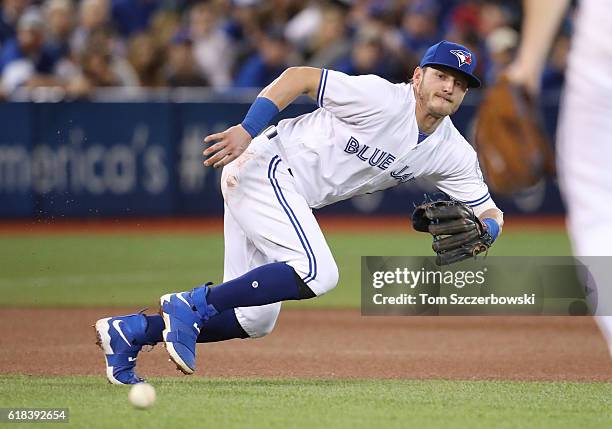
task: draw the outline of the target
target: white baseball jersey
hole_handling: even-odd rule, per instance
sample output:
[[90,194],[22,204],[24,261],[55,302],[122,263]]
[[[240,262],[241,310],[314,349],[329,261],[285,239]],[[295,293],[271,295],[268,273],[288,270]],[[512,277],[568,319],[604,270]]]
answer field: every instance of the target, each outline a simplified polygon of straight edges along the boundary
[[282,158],[291,168],[298,189],[314,209],[362,194],[375,192],[418,178],[426,179],[453,198],[471,205],[477,214],[495,206],[482,177],[475,152],[454,126],[447,116],[432,134],[419,144],[415,111],[416,101],[411,84],[393,84],[375,75],[351,76],[339,72],[323,69],[317,98],[318,110],[295,118],[280,121],[277,127],[280,143],[277,148]]

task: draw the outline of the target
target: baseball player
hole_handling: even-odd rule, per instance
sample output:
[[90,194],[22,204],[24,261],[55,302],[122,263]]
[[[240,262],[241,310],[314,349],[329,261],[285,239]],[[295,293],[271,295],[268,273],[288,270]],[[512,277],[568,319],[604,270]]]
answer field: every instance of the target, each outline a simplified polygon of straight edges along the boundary
[[[290,68],[260,93],[242,123],[204,139],[212,145],[204,151],[206,166],[224,167],[221,185],[225,203],[224,227],[225,243],[224,283],[214,287],[208,284],[186,292],[172,293],[160,297],[161,316],[137,314],[101,319],[95,324],[99,342],[106,356],[108,381],[118,384],[136,383],[140,380],[134,373],[136,357],[142,346],[163,341],[170,356],[180,370],[187,374],[194,373],[196,343],[241,338],[256,338],[269,334],[274,327],[283,301],[315,298],[333,289],[338,281],[338,267],[311,210],[358,195],[378,191],[418,178],[429,181],[451,197],[468,205],[494,240],[502,230],[503,216],[492,200],[481,174],[475,151],[456,129],[449,116],[457,110],[469,88],[481,86],[474,73],[477,58],[465,47],[445,40],[429,48],[414,72],[410,83],[393,84],[374,75],[350,76],[332,70],[303,67]],[[302,93],[315,100],[319,108],[313,112],[269,126],[272,119]]]
[[[601,202],[608,203],[612,198],[612,84],[609,76],[612,69],[612,46],[609,41],[612,18],[611,2],[604,0],[580,0],[578,7],[566,73],[566,82],[562,99],[557,132],[557,167],[560,187],[568,212],[567,224],[574,254],[579,257],[606,256],[610,255],[609,244],[612,240],[612,215],[610,211],[601,209]],[[521,44],[515,61],[506,72],[511,81],[524,86],[534,95],[539,92],[541,77],[547,54],[571,0],[525,0],[524,5],[525,14]],[[599,295],[596,319],[612,353],[612,288],[608,285],[610,278],[604,263],[591,258],[587,262],[592,272]]]

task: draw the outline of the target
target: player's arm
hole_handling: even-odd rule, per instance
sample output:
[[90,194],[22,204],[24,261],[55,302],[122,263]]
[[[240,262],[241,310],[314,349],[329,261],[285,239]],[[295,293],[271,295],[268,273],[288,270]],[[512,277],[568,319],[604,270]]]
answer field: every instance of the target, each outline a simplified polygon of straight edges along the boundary
[[524,86],[532,94],[537,94],[539,91],[541,75],[551,46],[559,26],[570,3],[570,0],[523,0],[523,23],[520,43],[516,60],[506,69],[506,74],[511,82]]
[[307,95],[315,100],[321,77],[322,69],[310,67],[291,67],[286,70],[274,81],[260,92],[258,97],[264,97],[270,99],[278,108],[280,112],[301,95]]
[[291,67],[283,72],[278,78],[261,91],[241,124],[233,126],[222,132],[210,135],[203,139],[205,143],[217,142],[202,152],[207,158],[204,163],[205,166],[221,167],[231,162],[246,150],[252,139],[267,127],[272,119],[282,110],[301,95],[307,95],[314,99],[317,93],[322,71],[318,68],[306,67]]

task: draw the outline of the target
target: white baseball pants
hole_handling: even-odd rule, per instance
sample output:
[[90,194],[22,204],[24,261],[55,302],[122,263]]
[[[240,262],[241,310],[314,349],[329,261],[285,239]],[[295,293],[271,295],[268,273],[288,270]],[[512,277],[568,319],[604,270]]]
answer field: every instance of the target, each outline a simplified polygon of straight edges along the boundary
[[[225,253],[224,262],[224,281],[228,281],[264,264],[275,262],[284,262],[293,267],[296,272],[317,296],[324,294],[335,287],[338,281],[338,269],[324,236],[307,202],[296,188],[295,182],[286,163],[277,155],[276,146],[279,142],[273,127],[252,141],[248,149],[238,158],[223,168],[221,187],[225,203],[224,226]],[[279,302],[267,305],[235,308],[235,314],[243,329],[253,338],[264,336],[271,332],[277,319],[281,306]]]

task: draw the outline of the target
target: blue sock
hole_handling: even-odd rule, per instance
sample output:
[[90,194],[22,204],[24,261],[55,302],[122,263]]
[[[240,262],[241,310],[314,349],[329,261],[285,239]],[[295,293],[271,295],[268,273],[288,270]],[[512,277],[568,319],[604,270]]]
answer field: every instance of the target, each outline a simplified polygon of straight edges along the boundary
[[147,321],[147,326],[145,330],[145,336],[144,334],[143,344],[153,345],[163,340],[162,336],[162,332],[164,328],[164,323],[163,319],[161,315],[144,315]]
[[197,343],[202,343],[222,341],[237,338],[245,338],[249,337],[237,320],[234,309],[228,309],[212,317],[207,321],[205,323],[197,339]]
[[[205,324],[196,342],[202,343],[220,341],[236,338],[245,338],[249,337],[237,320],[234,309],[229,309],[210,318]],[[147,322],[147,326],[144,337],[140,342],[144,345],[153,345],[163,341],[162,332],[164,328],[164,324],[162,316],[158,315],[145,315]]]
[[[248,338],[247,334],[239,323],[235,315],[234,308],[263,305],[286,300],[296,300],[316,296],[302,281],[291,266],[284,263],[272,263],[257,268],[239,277],[209,289],[206,298],[207,304],[213,306],[217,313],[205,322],[196,342],[208,342],[221,341],[234,338]],[[163,318],[159,315],[145,315],[148,324],[146,329],[143,344],[154,344],[162,341],[162,332],[164,328]]]
[[211,305],[220,313],[226,310],[238,307],[258,306],[288,300],[296,300],[315,296],[297,275],[292,267],[284,263],[279,262],[264,265],[248,272],[242,276],[211,288],[206,297],[206,302]]

